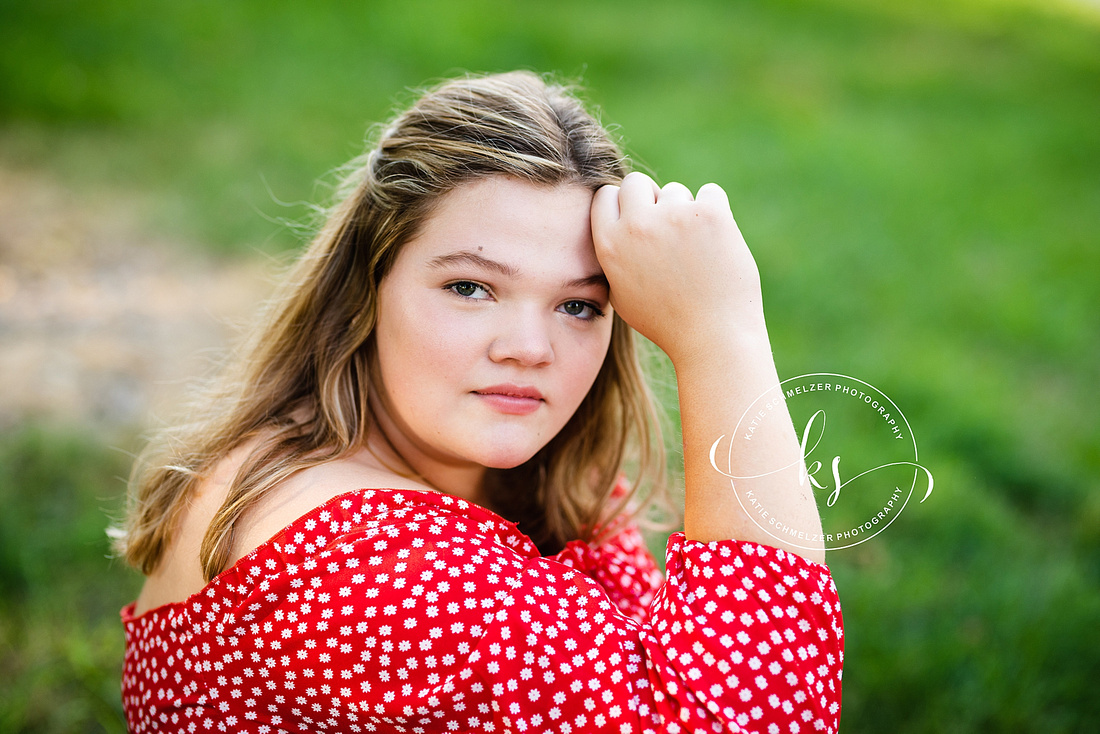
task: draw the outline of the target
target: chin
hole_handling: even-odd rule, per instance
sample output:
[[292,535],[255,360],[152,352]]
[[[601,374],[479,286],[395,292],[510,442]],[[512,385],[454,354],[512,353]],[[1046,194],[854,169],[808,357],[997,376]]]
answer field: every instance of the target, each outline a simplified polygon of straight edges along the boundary
[[478,451],[471,452],[470,458],[484,467],[494,469],[512,469],[525,463],[533,457],[545,444],[540,443],[536,444],[525,442],[517,444],[501,441],[495,442],[487,438]]
[[[525,463],[545,447],[557,432],[553,427],[535,429],[529,425],[517,430],[517,425],[506,427],[494,427],[498,430],[486,430],[468,435],[463,443],[468,450],[465,454],[467,458],[489,469],[512,469]],[[541,438],[549,434],[545,441]]]
[[477,460],[483,467],[494,469],[512,469],[525,463],[537,453],[537,449],[524,452],[508,452],[494,453],[488,456],[482,457]]

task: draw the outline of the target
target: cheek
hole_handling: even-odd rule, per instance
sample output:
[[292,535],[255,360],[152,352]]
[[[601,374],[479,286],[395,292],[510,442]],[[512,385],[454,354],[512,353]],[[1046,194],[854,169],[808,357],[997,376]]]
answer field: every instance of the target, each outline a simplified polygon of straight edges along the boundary
[[414,386],[419,394],[455,375],[455,367],[468,361],[474,351],[475,341],[467,325],[461,324],[453,310],[441,308],[430,297],[421,299],[386,299],[379,302],[382,307],[376,333],[379,361],[383,379],[391,392],[395,392],[398,386]]
[[610,338],[610,325],[596,334],[586,335],[590,337],[570,345],[570,352],[565,362],[568,366],[563,377],[567,381],[575,397],[577,406],[588,393],[605,361],[609,350]]

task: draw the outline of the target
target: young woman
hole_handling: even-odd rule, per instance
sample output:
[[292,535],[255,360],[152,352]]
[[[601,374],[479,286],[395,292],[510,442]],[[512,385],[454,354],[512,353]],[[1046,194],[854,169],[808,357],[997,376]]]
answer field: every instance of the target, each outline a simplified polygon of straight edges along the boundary
[[[139,464],[119,549],[149,577],[137,601],[122,611],[127,636],[123,694],[131,731],[352,732],[686,732],[690,731],[835,732],[838,726],[843,642],[839,604],[821,549],[785,547],[754,524],[708,459],[711,443],[734,427],[747,405],[778,382],[765,327],[757,269],[718,186],[709,183],[696,193],[631,172],[608,134],[568,91],[529,73],[455,79],[431,90],[391,124],[350,174],[346,191],[219,388],[205,398],[192,422],[161,437]],[[665,350],[675,367],[683,427],[685,474],[684,531],[669,537],[664,583],[633,522],[664,467],[653,406],[640,372],[632,328]],[[799,446],[789,418],[762,426],[732,462],[791,524],[814,529],[819,522],[813,496],[798,482]]]

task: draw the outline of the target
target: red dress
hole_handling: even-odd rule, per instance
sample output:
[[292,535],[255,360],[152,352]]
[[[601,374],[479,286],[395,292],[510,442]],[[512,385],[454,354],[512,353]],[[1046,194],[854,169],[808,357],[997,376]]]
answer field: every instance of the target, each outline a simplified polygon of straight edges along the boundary
[[695,542],[676,532],[669,540],[664,584],[636,529],[630,527],[599,548],[575,542],[554,557],[541,557],[527,536],[490,511],[445,494],[406,490],[359,490],[340,495],[298,519],[188,599],[133,616],[133,604],[121,611],[127,635],[122,694],[131,732],[527,732],[640,734],[644,732],[836,732],[839,720],[843,637],[839,603],[828,568],[779,549],[739,541]]

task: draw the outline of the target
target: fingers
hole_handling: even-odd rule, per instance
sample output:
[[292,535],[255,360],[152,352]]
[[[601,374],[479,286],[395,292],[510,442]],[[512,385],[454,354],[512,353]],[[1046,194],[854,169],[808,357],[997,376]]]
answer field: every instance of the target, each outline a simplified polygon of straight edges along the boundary
[[619,197],[620,187],[613,185],[605,185],[596,191],[591,205],[590,216],[594,236],[598,237],[602,232],[602,227],[611,225],[620,218]]
[[727,193],[718,184],[712,183],[707,183],[700,188],[695,201],[702,202],[711,203],[729,208],[729,201]]
[[594,227],[609,224],[625,216],[636,214],[653,205],[660,199],[692,200],[690,192],[680,183],[669,183],[663,190],[647,175],[641,172],[632,172],[623,179],[621,186],[606,185],[597,190],[592,203],[591,216]]
[[686,186],[678,182],[671,182],[660,188],[652,178],[641,172],[632,172],[624,178],[621,186],[605,185],[597,191],[593,200],[591,216],[594,228],[607,225],[626,217],[637,215],[655,205],[689,203],[694,202],[728,211],[730,207],[727,194],[718,184],[708,183],[701,187],[695,197]]
[[660,190],[660,194],[658,200],[658,204],[691,203],[694,199],[689,189],[684,185],[678,182],[669,182]]
[[661,191],[654,180],[646,174],[639,172],[632,172],[624,178],[619,191],[619,206],[622,216],[629,216],[655,204]]
[[641,172],[632,172],[624,180],[618,192],[620,215],[628,215],[652,205],[686,203],[695,201],[709,203],[729,208],[729,201],[725,191],[717,184],[709,183],[700,188],[697,196],[693,196],[690,190],[680,182],[670,182],[660,188],[653,179]]

